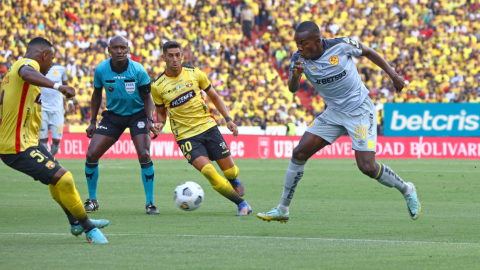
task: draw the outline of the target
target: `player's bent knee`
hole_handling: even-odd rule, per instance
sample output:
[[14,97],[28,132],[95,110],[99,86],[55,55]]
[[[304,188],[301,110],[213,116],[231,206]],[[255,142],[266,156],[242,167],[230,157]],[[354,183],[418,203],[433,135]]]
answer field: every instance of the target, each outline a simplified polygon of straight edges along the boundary
[[294,148],[292,155],[292,157],[298,160],[302,160],[303,161],[308,160],[311,156],[312,155],[306,152],[306,151],[302,149],[297,146],[297,147]]
[[227,170],[223,171],[224,174],[227,179],[235,179],[237,178],[239,174],[239,170],[237,166],[235,164],[233,167]]
[[148,150],[147,151],[143,151],[138,154],[138,157],[140,162],[145,162],[143,163],[149,162],[151,158],[150,159],[150,154]]

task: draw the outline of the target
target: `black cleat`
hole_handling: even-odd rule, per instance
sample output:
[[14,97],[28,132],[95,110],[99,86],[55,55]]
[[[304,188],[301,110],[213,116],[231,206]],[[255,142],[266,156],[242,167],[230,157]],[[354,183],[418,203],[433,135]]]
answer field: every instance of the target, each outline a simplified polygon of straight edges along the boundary
[[89,200],[88,198],[84,204],[85,211],[88,213],[90,213],[99,209],[99,204],[97,199],[93,199],[89,198]]
[[153,203],[150,203],[146,205],[146,214],[153,215],[159,214],[159,212],[157,208]]

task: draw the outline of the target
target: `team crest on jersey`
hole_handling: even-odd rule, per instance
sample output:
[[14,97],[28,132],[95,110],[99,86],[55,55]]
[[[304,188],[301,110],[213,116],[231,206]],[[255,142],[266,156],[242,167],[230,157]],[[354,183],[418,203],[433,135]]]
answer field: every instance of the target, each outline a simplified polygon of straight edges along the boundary
[[176,98],[172,101],[170,103],[170,108],[173,108],[178,107],[183,105],[191,99],[196,96],[196,94],[194,90],[190,90],[190,91],[183,93]]
[[312,121],[309,125],[308,123],[308,127],[312,127],[314,125],[314,121]]
[[186,83],[186,87],[192,87],[193,86],[193,82],[190,80],[188,81],[186,81],[185,85]]
[[47,169],[51,169],[55,168],[55,163],[51,161],[48,161],[45,165],[45,167],[49,168]]
[[329,61],[331,64],[336,66],[337,64],[338,66],[339,60],[339,59],[337,55],[333,55],[335,56],[330,57]]
[[186,157],[189,162],[191,159],[191,155],[187,153],[185,157]]
[[108,86],[108,90],[109,92],[113,92],[114,91],[114,87],[112,86]]
[[58,71],[54,70],[56,71],[53,71],[53,74],[54,76],[58,76],[59,72],[58,74]]

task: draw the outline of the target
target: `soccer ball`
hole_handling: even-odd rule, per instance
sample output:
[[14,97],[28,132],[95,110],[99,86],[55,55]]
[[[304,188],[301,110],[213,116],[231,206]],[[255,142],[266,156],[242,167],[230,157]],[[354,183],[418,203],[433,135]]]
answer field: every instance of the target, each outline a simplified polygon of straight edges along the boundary
[[195,210],[201,206],[203,202],[204,198],[204,192],[200,185],[194,182],[188,181],[177,186],[174,192],[174,200],[177,206],[181,209],[187,211],[191,211]]

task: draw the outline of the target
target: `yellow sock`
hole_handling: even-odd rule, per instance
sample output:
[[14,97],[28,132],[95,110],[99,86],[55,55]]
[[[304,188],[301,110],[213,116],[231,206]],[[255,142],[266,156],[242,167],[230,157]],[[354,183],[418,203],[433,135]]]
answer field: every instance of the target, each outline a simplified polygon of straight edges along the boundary
[[87,215],[83,206],[78,192],[75,187],[73,176],[70,172],[66,172],[58,182],[55,186],[58,192],[62,205],[65,206],[75,219],[81,222],[87,219]]
[[218,174],[212,164],[207,164],[202,168],[201,172],[209,181],[214,189],[223,196],[235,203],[238,204],[242,203],[244,201],[235,191],[229,182]]
[[223,172],[225,177],[229,180],[234,180],[238,177],[239,173],[239,169],[235,164],[233,167],[224,171]]
[[50,184],[49,183],[49,187],[51,194],[52,198],[59,204],[64,211],[67,210],[68,212],[68,210],[62,203],[60,199],[59,191],[58,190],[54,185]]

